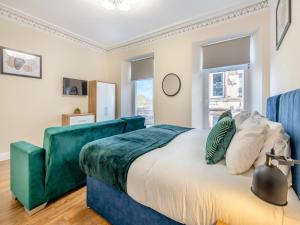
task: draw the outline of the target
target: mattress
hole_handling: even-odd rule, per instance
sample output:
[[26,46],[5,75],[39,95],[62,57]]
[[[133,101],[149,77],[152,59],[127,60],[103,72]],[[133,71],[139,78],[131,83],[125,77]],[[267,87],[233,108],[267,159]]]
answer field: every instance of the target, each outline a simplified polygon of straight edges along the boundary
[[140,157],[134,161],[129,170],[127,181],[127,189],[128,195],[138,202],[155,210],[180,223],[190,225],[213,225],[217,220],[221,220],[231,225],[293,225],[300,224],[300,203],[292,188],[289,192],[289,205],[286,207],[280,207],[271,205],[259,199],[250,191],[253,169],[242,175],[234,175],[228,174],[224,160],[215,165],[207,165],[204,158],[206,140],[209,132],[195,129],[180,135],[165,147],[159,148]]

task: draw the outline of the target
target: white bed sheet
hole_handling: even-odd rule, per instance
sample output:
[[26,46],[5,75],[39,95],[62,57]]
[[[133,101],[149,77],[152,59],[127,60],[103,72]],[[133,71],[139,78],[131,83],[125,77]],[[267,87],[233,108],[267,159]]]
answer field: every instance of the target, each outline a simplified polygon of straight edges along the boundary
[[208,131],[198,130],[196,129],[182,134],[177,137],[168,145],[150,152],[138,158],[131,166],[129,170],[127,184],[127,190],[129,195],[138,202],[151,208],[181,223],[189,225],[213,225],[218,219],[231,225],[295,225],[300,224],[300,203],[292,188],[289,194],[289,199],[290,203],[288,207],[284,208],[271,205],[259,199],[250,191],[253,169],[242,175],[234,175],[228,174],[224,160],[216,165],[207,165],[204,156],[206,139],[208,135]]

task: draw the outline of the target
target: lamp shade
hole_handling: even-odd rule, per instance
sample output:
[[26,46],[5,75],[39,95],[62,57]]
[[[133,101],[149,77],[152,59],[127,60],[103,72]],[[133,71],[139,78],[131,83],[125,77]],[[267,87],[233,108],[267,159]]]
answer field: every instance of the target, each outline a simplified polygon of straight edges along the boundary
[[279,206],[283,206],[287,205],[287,201],[288,185],[287,177],[283,174],[281,170],[271,164],[270,165],[266,164],[258,167],[255,171],[253,177],[251,190],[256,196],[269,203]]

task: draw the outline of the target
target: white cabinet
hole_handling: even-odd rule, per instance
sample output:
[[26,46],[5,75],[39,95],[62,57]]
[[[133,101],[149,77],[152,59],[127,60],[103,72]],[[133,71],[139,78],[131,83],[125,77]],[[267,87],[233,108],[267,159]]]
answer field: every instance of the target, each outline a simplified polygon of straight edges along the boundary
[[91,113],[95,113],[96,117],[96,122],[111,120],[115,119],[116,111],[116,84],[112,83],[108,83],[97,81],[90,81],[89,84],[89,112]]
[[95,121],[95,115],[93,114],[63,114],[62,117],[62,124],[63,126],[76,125],[92,123],[96,122]]
[[70,125],[77,125],[81,124],[94,123],[95,120],[95,116],[93,115],[89,115],[85,116],[74,116],[70,117]]
[[97,122],[102,121],[115,119],[115,94],[116,90],[115,88],[115,84],[99,82],[97,84],[97,100],[96,105],[97,103],[96,110],[97,108],[96,114]]

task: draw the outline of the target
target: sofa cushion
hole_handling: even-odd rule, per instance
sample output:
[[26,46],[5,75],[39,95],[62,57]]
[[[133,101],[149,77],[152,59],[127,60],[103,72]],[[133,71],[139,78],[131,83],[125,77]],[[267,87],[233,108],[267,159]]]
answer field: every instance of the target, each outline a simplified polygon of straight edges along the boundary
[[136,130],[145,128],[145,118],[141,116],[135,116],[131,117],[124,117],[120,119],[126,122],[126,124],[125,128],[124,133],[129,132]]
[[97,123],[64,127],[59,127],[49,128],[45,130],[44,141],[44,148],[46,151],[46,163],[45,192],[48,200],[53,199],[75,188],[85,184],[86,180],[86,175],[80,171],[79,164],[79,153],[84,145],[95,140],[123,133],[126,123],[124,120],[114,120]]

